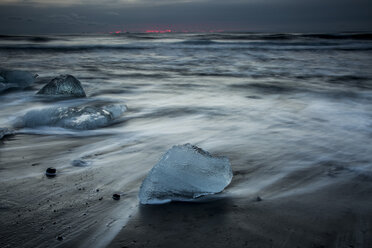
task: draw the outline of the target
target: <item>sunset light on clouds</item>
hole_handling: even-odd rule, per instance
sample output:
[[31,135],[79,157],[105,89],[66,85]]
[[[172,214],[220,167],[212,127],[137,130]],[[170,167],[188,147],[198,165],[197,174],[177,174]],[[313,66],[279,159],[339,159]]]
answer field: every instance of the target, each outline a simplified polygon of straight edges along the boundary
[[238,31],[318,32],[331,29],[335,31],[370,30],[372,26],[372,2],[365,0],[350,1],[346,0],[304,1],[287,0],[281,1],[270,0],[260,1],[245,1],[237,0],[228,2],[220,0],[215,1],[205,0],[172,1],[124,0],[98,1],[76,0],[55,1],[39,0],[0,0],[0,6],[2,13],[0,19],[1,23],[0,32],[17,34],[34,33],[96,33],[121,31],[130,32],[145,32],[149,30],[172,30],[172,32],[207,32],[219,30],[228,31]]

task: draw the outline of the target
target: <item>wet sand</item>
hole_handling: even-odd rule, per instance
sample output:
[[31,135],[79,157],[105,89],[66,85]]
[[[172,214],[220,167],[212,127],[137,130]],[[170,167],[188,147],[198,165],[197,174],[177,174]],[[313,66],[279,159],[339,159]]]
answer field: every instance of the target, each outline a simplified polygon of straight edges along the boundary
[[257,202],[257,198],[228,198],[212,202],[202,203],[174,203],[157,206],[140,206],[139,212],[122,230],[108,247],[249,247],[365,247],[372,247],[372,205],[371,201],[372,183],[372,176],[367,178],[349,177],[346,181],[309,193],[274,199],[269,197]]
[[[105,246],[127,221],[128,215],[134,211],[137,204],[136,196],[140,181],[135,175],[131,184],[132,188],[122,182],[112,180],[112,174],[120,175],[117,167],[124,171],[124,164],[115,164],[104,169],[93,165],[87,168],[72,167],[71,160],[81,153],[80,148],[106,138],[104,137],[89,137],[84,139],[71,137],[61,137],[16,134],[18,135],[6,137],[0,144],[0,193],[1,197],[0,204],[1,221],[0,230],[0,247],[95,247],[91,244]],[[57,176],[53,178],[46,178],[45,169],[52,166],[57,168]],[[119,202],[112,199],[112,193],[122,193],[122,198]],[[106,155],[104,151],[100,154],[92,151],[92,155],[98,160]],[[141,173],[138,178],[142,177]]]
[[[353,170],[351,165],[332,162],[316,163],[311,166],[297,168],[273,180],[281,172],[276,168],[270,168],[257,161],[246,161],[232,151],[225,150],[223,155],[230,155],[234,173],[233,181],[222,194],[219,194],[207,201],[191,203],[173,203],[155,206],[139,205],[137,196],[140,184],[147,172],[159,154],[144,156],[138,152],[130,153],[139,149],[140,144],[132,144],[120,149],[120,156],[114,157],[115,151],[93,151],[89,154],[85,154],[84,159],[94,159],[93,166],[86,168],[78,168],[71,166],[70,162],[89,146],[106,138],[101,136],[82,138],[16,134],[5,138],[0,146],[1,178],[0,184],[1,204],[0,247],[7,247],[372,247],[372,175],[369,171]],[[47,178],[44,174],[46,167],[55,166],[59,174],[54,178]],[[143,168],[133,167],[131,163],[122,163],[123,159],[137,164],[144,164]],[[117,202],[110,197],[116,192],[121,194],[121,199]],[[105,164],[108,155],[111,163]]]
[[[35,120],[0,141],[0,247],[154,247],[300,247],[371,247],[372,171],[372,69],[372,42],[363,34],[329,34],[320,36],[304,34],[282,34],[273,40],[273,34],[232,33],[214,34],[172,34],[73,35],[51,36],[49,42],[36,42],[21,37],[16,43],[12,40],[2,40],[0,46],[0,67],[30,71],[39,75],[34,85],[21,91],[8,91],[0,96],[0,128],[14,127],[26,120]],[[170,147],[190,143],[215,155],[229,157],[234,174],[232,182],[215,201],[194,204],[176,203],[159,206],[139,206],[137,194],[142,181],[148,172]],[[94,106],[107,103],[125,104],[129,110],[103,128],[87,131],[80,125],[73,130],[58,127],[59,120],[40,109],[87,105]],[[72,99],[40,97],[35,95],[45,84],[60,74],[71,74],[82,82],[87,98]],[[51,166],[57,169],[56,178],[47,178],[44,171]],[[85,161],[88,166],[76,167],[71,163],[76,159]],[[112,198],[113,193],[122,194],[118,202]],[[88,118],[98,121],[93,113]],[[258,195],[263,201],[255,201]]]

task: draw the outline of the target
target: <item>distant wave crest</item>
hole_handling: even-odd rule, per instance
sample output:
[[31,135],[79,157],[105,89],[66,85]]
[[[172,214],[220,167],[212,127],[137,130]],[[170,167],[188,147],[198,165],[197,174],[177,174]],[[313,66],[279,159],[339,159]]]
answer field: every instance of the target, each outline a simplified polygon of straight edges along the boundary
[[0,45],[0,50],[28,50],[35,51],[58,52],[74,52],[98,50],[133,50],[150,49],[150,47],[143,46],[123,45],[75,45],[77,46],[69,45],[57,45],[53,46],[49,45],[36,45],[29,44],[25,45]]

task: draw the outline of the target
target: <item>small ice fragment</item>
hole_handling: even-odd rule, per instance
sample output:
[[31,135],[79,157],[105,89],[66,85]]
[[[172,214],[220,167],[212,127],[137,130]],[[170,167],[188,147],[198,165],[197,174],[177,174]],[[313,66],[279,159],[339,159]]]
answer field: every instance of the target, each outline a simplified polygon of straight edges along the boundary
[[160,160],[151,170],[143,182],[140,189],[139,196],[141,204],[161,204],[173,201],[190,201],[204,195],[219,193],[231,182],[233,174],[229,160],[225,157],[216,157],[201,149],[190,144],[174,146],[164,154]]
[[0,128],[0,140],[5,136],[9,135],[13,135],[14,133],[14,131],[10,130],[7,128]]
[[74,76],[70,75],[60,75],[60,76],[53,79],[41,89],[37,92],[37,94],[46,95],[59,96],[80,97],[85,97],[86,95],[82,86],[79,80],[77,80]]
[[26,71],[16,70],[0,70],[0,92],[4,91],[8,89],[21,89],[29,87],[32,83],[34,83],[35,79],[37,76],[32,74],[32,73]]
[[1,82],[0,83],[0,94],[3,90],[4,92],[7,88],[8,89],[7,85]]
[[78,167],[85,167],[90,165],[90,162],[78,159],[77,160],[73,160],[71,163],[73,166]]

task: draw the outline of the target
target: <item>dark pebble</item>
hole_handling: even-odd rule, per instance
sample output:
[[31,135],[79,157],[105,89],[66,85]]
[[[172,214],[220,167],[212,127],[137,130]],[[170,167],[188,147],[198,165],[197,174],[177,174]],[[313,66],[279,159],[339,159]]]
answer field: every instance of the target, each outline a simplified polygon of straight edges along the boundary
[[119,200],[120,199],[120,195],[118,194],[113,194],[112,198],[115,200]]
[[57,239],[58,241],[62,241],[63,239],[63,237],[62,236],[58,236]]
[[50,168],[47,168],[46,172],[46,176],[49,177],[55,177],[56,175],[56,169],[52,167],[48,167]]
[[262,198],[259,196],[257,196],[256,201],[262,201]]

